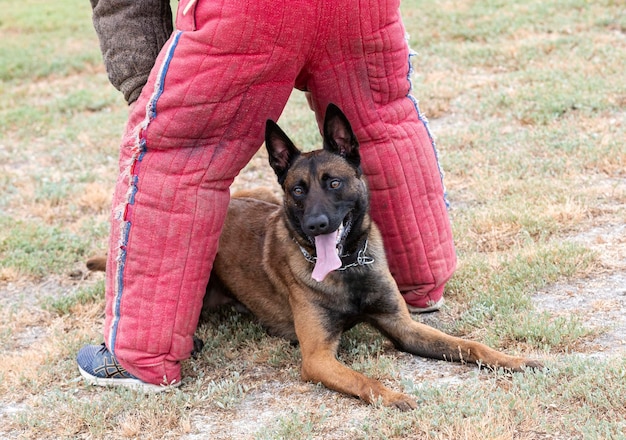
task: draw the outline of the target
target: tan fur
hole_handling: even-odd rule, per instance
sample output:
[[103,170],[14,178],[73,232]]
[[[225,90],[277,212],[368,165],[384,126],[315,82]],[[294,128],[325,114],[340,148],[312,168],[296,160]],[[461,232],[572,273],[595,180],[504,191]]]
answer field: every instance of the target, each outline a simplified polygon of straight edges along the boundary
[[102,256],[96,256],[91,258],[86,261],[86,266],[89,270],[96,271],[100,271],[104,272],[106,269],[106,265],[107,259],[106,255]]

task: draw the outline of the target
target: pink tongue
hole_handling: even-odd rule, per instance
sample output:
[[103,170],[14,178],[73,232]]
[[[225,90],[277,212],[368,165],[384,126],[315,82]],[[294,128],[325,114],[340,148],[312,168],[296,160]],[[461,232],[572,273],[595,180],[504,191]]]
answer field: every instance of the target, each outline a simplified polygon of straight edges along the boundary
[[336,246],[336,242],[338,231],[329,234],[319,235],[315,237],[316,253],[317,257],[314,269],[312,274],[312,278],[319,282],[323,281],[326,276],[332,271],[341,267],[341,261],[337,253]]

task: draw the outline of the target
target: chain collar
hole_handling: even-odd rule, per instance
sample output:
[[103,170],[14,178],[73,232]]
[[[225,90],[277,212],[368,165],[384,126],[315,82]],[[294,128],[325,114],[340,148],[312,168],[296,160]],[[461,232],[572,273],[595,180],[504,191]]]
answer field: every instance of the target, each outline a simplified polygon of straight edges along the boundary
[[[340,255],[342,262],[342,266],[335,270],[343,271],[349,268],[354,267],[368,265],[373,263],[376,261],[371,257],[366,255],[368,240],[366,239],[362,247],[356,253]],[[312,264],[316,264],[317,257],[311,254],[305,249],[294,239],[305,259]]]

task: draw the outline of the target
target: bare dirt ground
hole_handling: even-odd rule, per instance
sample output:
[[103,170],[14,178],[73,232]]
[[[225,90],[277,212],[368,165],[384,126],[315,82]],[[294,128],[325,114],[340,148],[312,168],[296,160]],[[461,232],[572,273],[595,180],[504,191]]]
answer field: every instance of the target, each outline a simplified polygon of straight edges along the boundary
[[602,264],[606,270],[587,279],[577,279],[564,283],[558,283],[538,292],[533,298],[538,309],[547,311],[556,316],[563,314],[576,316],[584,322],[586,326],[603,330],[602,335],[585,345],[585,354],[593,356],[608,356],[626,353],[626,224],[607,224],[596,226],[570,239],[580,242],[598,252]]

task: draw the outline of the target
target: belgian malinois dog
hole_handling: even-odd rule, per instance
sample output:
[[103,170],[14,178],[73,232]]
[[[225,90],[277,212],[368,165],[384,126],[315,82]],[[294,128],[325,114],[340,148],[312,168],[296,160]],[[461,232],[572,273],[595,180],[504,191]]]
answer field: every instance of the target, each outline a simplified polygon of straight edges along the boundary
[[328,388],[358,397],[369,403],[378,402],[404,410],[416,408],[415,400],[345,366],[335,358],[342,333],[359,323],[366,322],[378,329],[402,351],[429,358],[477,363],[516,371],[542,366],[538,361],[506,355],[479,343],[451,336],[413,320],[388,268],[380,232],[368,214],[368,190],[361,170],[358,143],[347,119],[338,107],[332,104],[327,109],[323,130],[323,148],[303,154],[273,121],[268,120],[266,126],[266,145],[270,163],[284,192],[283,202],[261,189],[235,194],[231,200],[212,274],[205,304],[210,301],[211,285],[219,285],[252,312],[270,334],[284,337],[300,343],[302,358],[301,376],[304,381],[320,382]]

